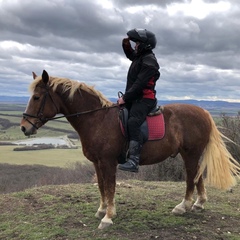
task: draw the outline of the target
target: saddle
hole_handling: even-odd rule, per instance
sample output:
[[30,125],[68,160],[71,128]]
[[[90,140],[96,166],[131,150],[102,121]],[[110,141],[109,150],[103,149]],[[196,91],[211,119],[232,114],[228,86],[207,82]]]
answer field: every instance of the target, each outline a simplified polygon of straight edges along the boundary
[[[152,110],[150,112],[143,123],[140,128],[143,138],[143,142],[154,140],[159,140],[163,138],[165,134],[165,126],[163,112],[163,108],[160,106],[156,104]],[[128,114],[128,109],[124,107],[122,107],[119,112],[120,127],[123,135],[128,139],[128,129],[127,124],[128,118],[129,112]]]

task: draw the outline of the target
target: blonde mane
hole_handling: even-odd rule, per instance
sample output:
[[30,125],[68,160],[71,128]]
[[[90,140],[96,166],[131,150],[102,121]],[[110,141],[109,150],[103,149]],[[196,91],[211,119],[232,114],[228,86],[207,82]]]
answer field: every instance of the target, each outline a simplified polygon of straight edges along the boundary
[[[94,86],[88,86],[87,84],[66,78],[54,77],[49,77],[49,86],[52,87],[52,88],[54,92],[61,83],[62,87],[62,91],[65,92],[69,91],[69,99],[72,99],[76,91],[81,90],[85,91],[99,98],[99,100],[103,107],[108,107],[113,105],[113,103],[106,98],[103,94],[95,89]],[[39,76],[33,81],[29,88],[29,89],[32,93],[36,87],[41,80],[42,80],[41,76]]]

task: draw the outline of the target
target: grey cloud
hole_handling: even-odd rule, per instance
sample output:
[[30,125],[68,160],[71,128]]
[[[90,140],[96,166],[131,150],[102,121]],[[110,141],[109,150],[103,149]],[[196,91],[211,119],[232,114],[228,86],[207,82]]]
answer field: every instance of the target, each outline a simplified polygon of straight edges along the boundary
[[[170,16],[166,8],[175,3],[186,3],[191,1],[167,1],[149,0],[151,1],[111,0],[114,8],[106,8],[100,5],[100,1],[90,0],[86,1],[80,0],[52,0],[32,1],[28,0],[14,1],[6,0],[0,2],[0,82],[1,90],[0,94],[25,95],[29,84],[32,80],[31,71],[41,74],[44,68],[52,75],[65,77],[86,82],[101,91],[109,97],[115,96],[118,90],[124,91],[127,72],[130,62],[125,57],[122,51],[121,42],[129,29],[137,27],[146,28],[154,32],[158,40],[155,52],[161,66],[161,77],[157,84],[157,90],[160,98],[181,98],[189,96],[193,98],[202,99],[212,98],[216,95],[219,98],[239,99],[238,93],[240,72],[239,39],[240,24],[239,17],[240,11],[239,2],[234,0],[228,0],[232,7],[227,11],[208,14],[203,20],[180,13]],[[134,12],[129,12],[130,7],[137,7],[144,6],[141,10]],[[204,0],[205,3],[215,3],[220,2]]]
[[[45,1],[40,2],[22,1],[14,5],[9,2],[5,5],[3,1],[0,13],[0,28],[2,29],[1,40],[9,40],[9,33],[14,33],[18,42],[22,43],[37,44],[40,46],[52,46],[64,49],[76,50],[76,45],[82,49],[97,51],[103,49],[99,45],[99,43],[110,40],[117,32],[116,30],[124,32],[121,16],[117,17],[115,16],[116,12],[114,11],[111,13],[92,1],[88,1],[88,5],[83,1],[66,1],[66,3],[57,1]],[[69,44],[69,40],[74,42],[76,44]],[[109,22],[109,17],[114,16]],[[77,44],[78,40],[82,43]]]
[[179,1],[173,0],[160,0],[162,1],[156,0],[147,0],[149,1],[143,0],[137,0],[139,1],[133,0],[115,0],[113,1],[116,5],[120,6],[118,5],[125,7],[136,6],[153,5],[157,5],[165,7],[165,6],[170,4],[173,3],[179,3],[190,2],[190,0],[177,0]]

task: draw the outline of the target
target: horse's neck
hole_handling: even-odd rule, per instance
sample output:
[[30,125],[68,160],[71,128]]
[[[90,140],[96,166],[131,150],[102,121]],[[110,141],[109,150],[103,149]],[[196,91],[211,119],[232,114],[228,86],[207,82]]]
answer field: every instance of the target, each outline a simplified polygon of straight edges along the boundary
[[67,117],[67,119],[70,123],[75,129],[75,130],[79,132],[79,129],[88,124],[90,124],[89,119],[90,114],[88,113],[84,113],[86,112],[100,108],[101,108],[101,104],[99,99],[95,96],[88,93],[84,91],[81,91],[81,93],[77,92],[74,95],[73,99],[69,99],[67,98],[63,99],[64,105],[62,109],[64,115],[70,115],[79,113],[78,117]]
[[67,98],[65,95],[62,95],[63,104],[62,109],[64,115],[73,114],[77,112],[82,112],[92,110],[98,108],[102,107],[101,106],[100,100],[97,97],[97,96],[92,95],[84,91],[79,92],[81,93],[77,92],[75,93],[72,99]]

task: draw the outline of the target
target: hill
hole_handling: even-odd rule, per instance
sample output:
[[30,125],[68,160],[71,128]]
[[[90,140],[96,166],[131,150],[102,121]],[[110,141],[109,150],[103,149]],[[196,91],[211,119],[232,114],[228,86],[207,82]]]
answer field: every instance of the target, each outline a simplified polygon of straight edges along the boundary
[[22,104],[26,104],[28,101],[29,97],[25,97],[9,96],[0,96],[0,103],[11,103]]
[[77,184],[53,186],[47,186],[39,188],[35,188],[11,194],[0,195],[0,239],[13,239],[35,240],[42,239],[55,240],[66,239],[73,240],[86,239],[133,240],[137,239],[141,240],[152,239],[177,240],[181,239],[188,240],[192,239],[201,240],[213,240],[217,239],[228,240],[235,240],[240,239],[240,231],[239,227],[240,215],[239,202],[240,186],[235,187],[231,192],[224,192],[210,188],[208,192],[209,202],[205,204],[206,209],[201,212],[190,212],[182,216],[176,216],[171,213],[172,208],[181,201],[185,190],[185,183],[161,182],[148,182],[132,180],[117,185],[116,194],[117,215],[112,226],[104,230],[96,230],[99,222],[94,216],[99,204],[99,193],[96,185],[92,184]]

